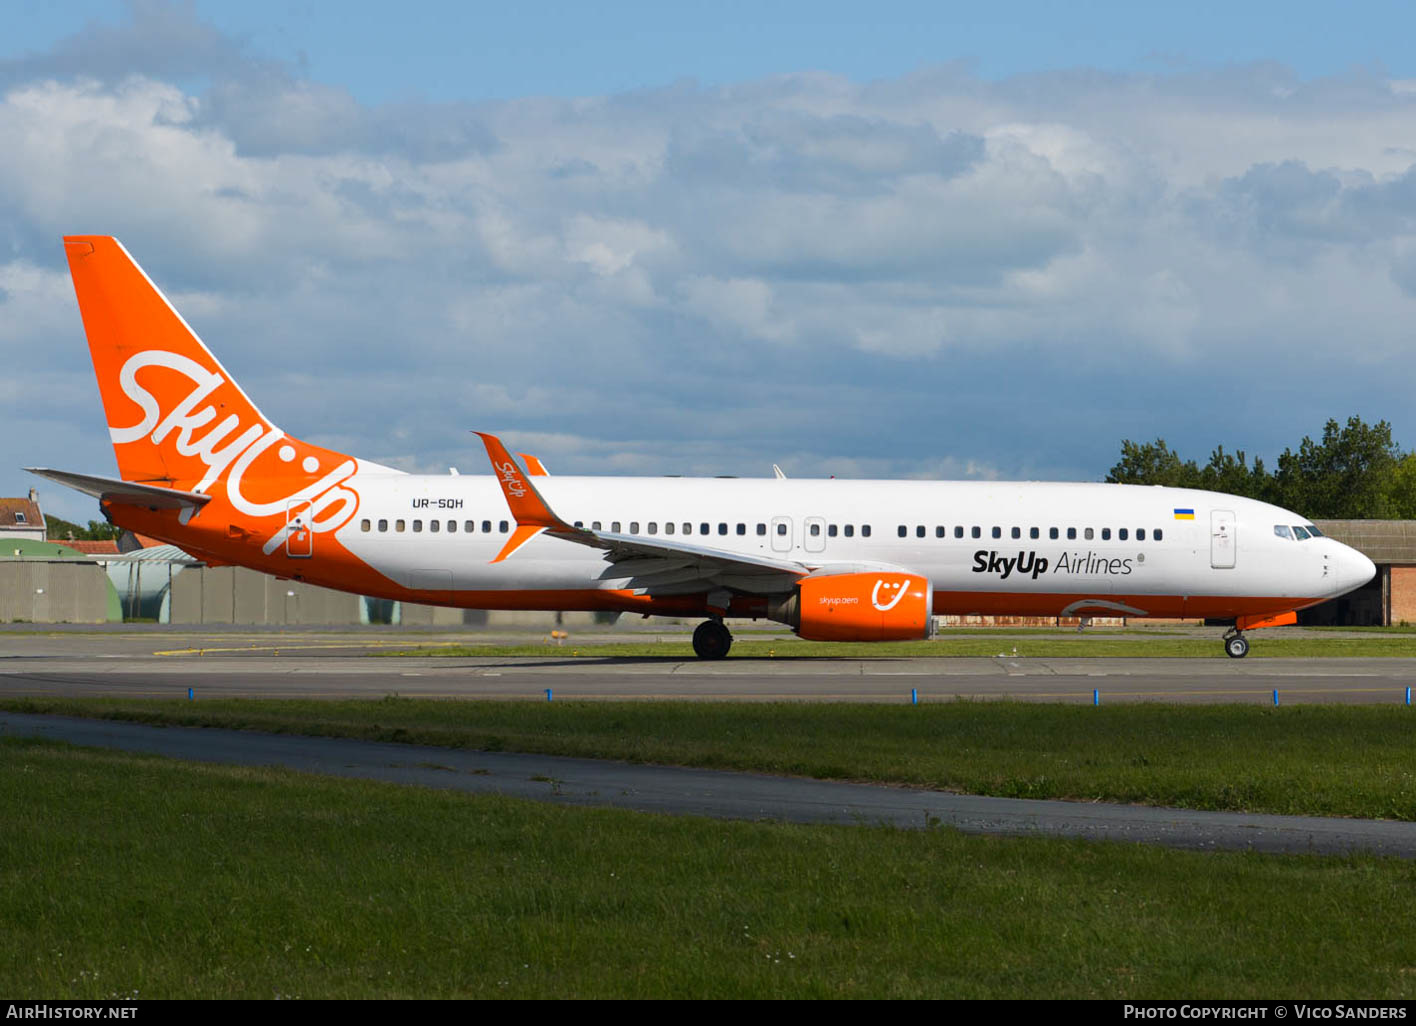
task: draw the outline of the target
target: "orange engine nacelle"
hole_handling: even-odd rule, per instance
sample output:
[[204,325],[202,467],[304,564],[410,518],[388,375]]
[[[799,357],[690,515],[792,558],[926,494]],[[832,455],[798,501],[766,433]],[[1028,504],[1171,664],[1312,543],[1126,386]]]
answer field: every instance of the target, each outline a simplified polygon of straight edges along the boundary
[[770,618],[789,624],[802,639],[824,641],[880,641],[925,639],[933,634],[932,585],[927,578],[913,573],[883,571],[835,574],[802,578],[792,596],[771,606]]

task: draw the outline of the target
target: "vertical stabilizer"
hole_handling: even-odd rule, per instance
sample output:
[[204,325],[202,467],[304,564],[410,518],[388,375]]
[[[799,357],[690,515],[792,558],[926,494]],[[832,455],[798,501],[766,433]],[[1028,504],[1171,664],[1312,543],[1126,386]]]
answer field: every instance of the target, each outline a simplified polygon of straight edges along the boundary
[[241,450],[275,430],[117,240],[106,236],[66,236],[65,248],[121,476],[126,480],[209,485]]

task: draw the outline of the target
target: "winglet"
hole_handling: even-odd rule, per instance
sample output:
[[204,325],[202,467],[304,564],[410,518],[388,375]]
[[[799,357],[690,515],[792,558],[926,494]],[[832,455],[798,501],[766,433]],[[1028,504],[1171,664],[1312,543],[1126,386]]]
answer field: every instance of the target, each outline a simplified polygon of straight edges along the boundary
[[543,463],[536,456],[525,453],[516,454],[522,459],[526,466],[528,475],[533,477],[536,476],[550,476]]
[[501,551],[491,562],[496,563],[505,559],[542,531],[548,529],[570,532],[575,530],[555,514],[509,453],[499,438],[489,433],[475,432],[484,442],[495,473],[518,526]]

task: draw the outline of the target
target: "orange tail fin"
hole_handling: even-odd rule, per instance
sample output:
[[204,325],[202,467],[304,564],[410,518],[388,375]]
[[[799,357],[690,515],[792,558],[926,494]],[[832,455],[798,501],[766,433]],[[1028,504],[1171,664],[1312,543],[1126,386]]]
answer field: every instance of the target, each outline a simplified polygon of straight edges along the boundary
[[[121,475],[125,480],[209,486],[243,450],[277,430],[255,406],[127,252],[115,238],[100,236],[70,236],[63,240]],[[200,430],[203,438],[196,442],[192,435]]]

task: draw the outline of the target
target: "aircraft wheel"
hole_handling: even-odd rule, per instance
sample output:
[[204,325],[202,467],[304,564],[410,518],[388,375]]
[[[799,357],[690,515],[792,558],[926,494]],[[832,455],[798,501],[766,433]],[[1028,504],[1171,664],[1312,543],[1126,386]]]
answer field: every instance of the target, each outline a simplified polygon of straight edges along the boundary
[[1243,658],[1248,652],[1249,648],[1249,644],[1246,638],[1240,633],[1225,639],[1225,650],[1227,655],[1232,658]]
[[727,655],[732,643],[732,635],[720,620],[708,620],[698,626],[693,634],[693,647],[697,656],[702,659],[721,659]]

